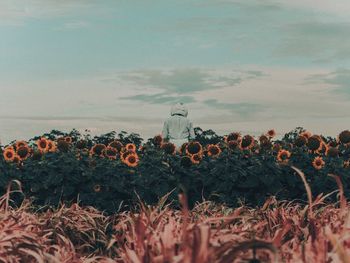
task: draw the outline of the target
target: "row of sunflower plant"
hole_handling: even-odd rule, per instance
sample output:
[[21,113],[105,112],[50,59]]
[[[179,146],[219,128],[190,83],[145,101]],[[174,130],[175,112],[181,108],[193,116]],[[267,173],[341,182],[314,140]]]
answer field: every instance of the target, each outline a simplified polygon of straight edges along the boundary
[[[225,136],[219,136],[214,131],[195,128],[196,139],[185,144],[178,149],[172,143],[165,140],[159,135],[145,141],[137,134],[117,133],[113,132],[93,137],[89,133],[81,134],[75,130],[65,133],[55,130],[26,141],[14,141],[7,145],[1,147],[0,175],[0,186],[3,192],[12,180],[20,180],[23,194],[32,198],[35,205],[55,206],[63,202],[79,202],[112,212],[125,208],[139,198],[149,203],[155,203],[162,196],[170,192],[170,198],[176,203],[178,192],[187,192],[190,204],[206,199],[234,206],[242,202],[253,205],[262,203],[269,195],[276,195],[281,198],[292,200],[296,199],[305,200],[304,185],[291,166],[297,167],[303,171],[314,195],[331,192],[337,189],[336,181],[328,174],[338,174],[341,178],[346,196],[350,193],[349,177],[350,173],[350,130],[342,131],[337,138],[313,134],[301,128],[297,128],[277,140],[275,130],[270,130],[257,138],[237,132],[233,132]],[[19,193],[14,195],[14,202],[20,202],[24,196]]]

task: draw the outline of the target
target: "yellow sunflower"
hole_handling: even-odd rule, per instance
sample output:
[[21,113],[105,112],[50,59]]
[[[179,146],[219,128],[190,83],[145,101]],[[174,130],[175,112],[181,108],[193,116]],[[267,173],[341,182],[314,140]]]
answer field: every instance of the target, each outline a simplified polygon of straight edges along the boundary
[[322,157],[318,156],[319,157],[315,157],[312,163],[313,167],[318,170],[322,169],[325,165],[325,163]]
[[30,148],[26,145],[18,147],[16,153],[18,157],[22,160],[23,160],[27,159],[30,155]]
[[36,143],[39,150],[39,151],[43,152],[47,152],[49,148],[48,140],[45,138],[40,138]]
[[277,155],[277,160],[280,162],[284,162],[284,163],[288,162],[291,156],[291,153],[287,150],[282,149],[281,151],[280,149]]
[[138,165],[139,159],[137,155],[138,154],[133,153],[126,156],[126,157],[123,161],[124,163],[130,167],[136,167]]
[[137,149],[135,144],[131,143],[129,143],[125,145],[125,149],[128,151],[131,151],[136,152],[136,148]]
[[194,154],[189,158],[191,158],[191,162],[194,164],[199,164],[202,159],[202,158],[201,154]]
[[211,144],[207,146],[207,152],[208,156],[214,157],[218,157],[221,153],[222,152],[219,146],[217,145]]
[[11,147],[6,147],[3,152],[3,156],[5,160],[6,161],[11,162],[9,161],[14,161],[16,154],[14,148],[10,146]]

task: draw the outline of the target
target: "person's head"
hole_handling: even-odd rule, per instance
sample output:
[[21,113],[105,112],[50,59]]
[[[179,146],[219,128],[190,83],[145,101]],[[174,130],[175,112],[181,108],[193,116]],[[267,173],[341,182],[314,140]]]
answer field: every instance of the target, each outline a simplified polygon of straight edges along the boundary
[[180,115],[186,117],[187,117],[188,113],[188,110],[186,106],[182,103],[177,103],[171,107],[171,116],[176,115]]

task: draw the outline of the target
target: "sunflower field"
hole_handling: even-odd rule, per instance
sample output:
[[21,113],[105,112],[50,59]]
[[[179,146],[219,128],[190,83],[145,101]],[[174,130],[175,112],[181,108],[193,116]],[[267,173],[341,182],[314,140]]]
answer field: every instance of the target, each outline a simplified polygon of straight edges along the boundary
[[[174,206],[178,205],[178,194],[186,193],[190,207],[194,207],[195,203],[207,200],[233,207],[243,204],[253,206],[262,204],[272,195],[281,200],[307,200],[307,193],[300,177],[292,167],[300,169],[305,175],[305,182],[311,187],[313,196],[338,190],[339,181],[342,185],[344,193],[347,198],[350,194],[350,131],[342,131],[337,138],[313,134],[299,127],[277,140],[275,130],[270,130],[258,137],[233,132],[225,136],[219,136],[214,131],[195,128],[196,139],[178,149],[170,142],[165,141],[158,135],[145,141],[136,133],[113,132],[93,137],[87,133],[82,134],[75,130],[66,133],[55,130],[26,141],[14,141],[7,145],[1,146],[0,173],[0,181],[1,195],[5,194],[9,183],[16,181],[21,182],[21,192],[13,193],[12,198],[15,204],[23,201],[24,197],[30,197],[32,204],[42,207],[56,207],[60,205],[78,203],[84,206],[90,206],[111,213],[123,210],[140,200],[148,204],[156,204],[161,197],[169,193],[168,198],[173,201]],[[329,195],[329,199],[337,199],[335,195]]]

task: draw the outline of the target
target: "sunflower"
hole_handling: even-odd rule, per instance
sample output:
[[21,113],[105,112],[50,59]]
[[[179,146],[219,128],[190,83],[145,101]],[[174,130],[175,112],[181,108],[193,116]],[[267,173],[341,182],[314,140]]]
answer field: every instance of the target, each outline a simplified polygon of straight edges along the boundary
[[189,158],[191,158],[191,162],[194,164],[199,164],[202,159],[202,158],[201,154],[194,154]]
[[186,153],[189,155],[200,154],[202,151],[202,146],[199,142],[195,141],[191,141],[193,142],[189,142],[186,147]]
[[339,135],[338,137],[340,142],[344,144],[346,144],[350,143],[350,131],[348,130],[344,130],[346,131],[342,131]]
[[24,145],[25,146],[21,146],[18,148],[17,149],[16,153],[18,157],[22,160],[23,160],[27,159],[30,155],[30,148],[28,146]]
[[321,149],[322,145],[322,141],[321,137],[317,135],[314,135],[308,138],[307,147],[312,151],[316,151]]
[[121,153],[120,157],[123,162],[127,157],[128,156],[132,154],[135,154],[135,152],[131,151],[125,151]]
[[3,152],[3,154],[5,161],[14,161],[16,154],[13,147],[6,147]]
[[221,150],[219,146],[217,145],[211,144],[207,146],[207,149],[208,153],[207,151],[208,156],[217,157],[221,154],[222,151]]
[[116,159],[118,154],[118,152],[116,148],[108,146],[104,151],[104,155],[108,158],[112,160],[112,159]]
[[162,143],[161,148],[162,149],[168,154],[175,154],[176,152],[176,147],[173,143],[169,142],[165,142],[167,143]]
[[136,145],[132,143],[129,143],[125,145],[125,149],[128,151],[131,151],[136,152]]
[[100,192],[101,191],[101,187],[98,183],[96,186],[95,184],[93,188],[94,192]]
[[225,142],[236,141],[240,140],[241,136],[241,134],[237,132],[233,132],[228,135],[224,137]]
[[339,151],[337,147],[328,147],[327,152],[326,150],[326,155],[332,157],[338,157],[339,155]]
[[108,144],[109,148],[110,147],[117,149],[118,153],[119,152],[122,150],[123,146],[123,145],[120,141],[116,140],[113,141]]
[[131,154],[129,154],[123,161],[124,163],[130,167],[136,167],[138,165],[139,159],[137,155],[138,154],[133,153]]
[[303,136],[304,135],[299,135],[295,141],[294,143],[297,147],[301,147],[307,144],[308,142],[308,141],[307,137]]
[[321,144],[320,148],[316,151],[316,153],[321,154],[326,154],[326,153],[328,149],[328,145],[322,141]]
[[71,142],[72,144],[72,137],[68,136],[67,136],[65,137],[64,138],[64,139],[66,142],[70,144]]
[[28,143],[27,142],[22,140],[23,141],[16,141],[15,146],[16,150],[17,149],[23,146],[28,146]]
[[188,156],[183,156],[182,158],[181,156],[180,164],[181,162],[181,166],[186,167],[190,167],[192,165],[192,161],[190,157]]
[[56,143],[54,141],[50,140],[48,140],[48,152],[56,152],[57,148]]
[[47,152],[49,147],[48,142],[49,141],[45,138],[40,138],[36,143],[39,150],[43,152]]
[[107,147],[103,144],[96,144],[91,148],[90,153],[92,155],[103,156],[103,153],[106,148]]
[[239,146],[239,141],[229,141],[228,144],[229,149],[232,150],[237,149]]
[[259,138],[260,145],[261,144],[263,144],[268,142],[269,141],[269,137],[266,135],[261,135]]
[[240,143],[240,148],[243,150],[249,149],[253,147],[254,145],[254,139],[253,137],[249,135],[245,135],[242,139]]
[[308,139],[312,136],[311,132],[307,131],[304,131],[302,132],[298,135],[303,136]]
[[288,162],[289,158],[291,157],[291,153],[287,150],[282,149],[281,151],[280,149],[277,155],[277,160],[280,162]]
[[57,147],[59,151],[63,152],[67,152],[69,150],[70,144],[64,140],[62,139],[58,139],[57,142]]
[[266,135],[271,138],[275,137],[276,135],[276,131],[273,129],[271,129],[267,131]]
[[313,167],[318,170],[322,169],[325,165],[325,163],[322,157],[318,156],[319,157],[315,157],[312,163]]
[[156,135],[152,140],[153,144],[156,146],[161,146],[163,141],[163,139],[161,135]]

